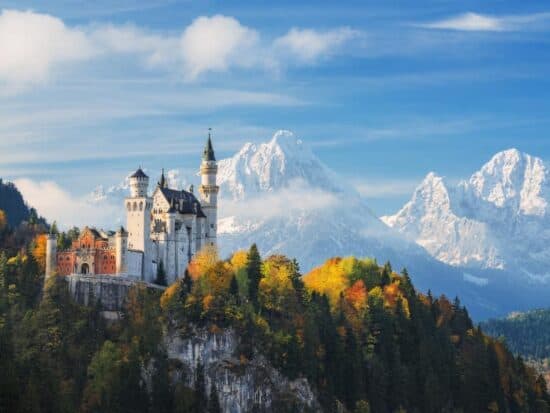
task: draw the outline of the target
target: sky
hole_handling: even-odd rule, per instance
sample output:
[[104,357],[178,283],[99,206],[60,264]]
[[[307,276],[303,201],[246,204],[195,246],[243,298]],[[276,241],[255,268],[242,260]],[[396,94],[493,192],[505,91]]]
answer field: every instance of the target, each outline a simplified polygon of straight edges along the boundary
[[323,161],[362,193],[366,201],[379,216],[397,211],[428,172],[435,171],[451,180],[467,178],[495,153],[512,147],[550,161],[550,76],[550,2],[463,1],[455,2],[442,0],[400,1],[196,1],[21,0],[0,2],[0,177],[20,184],[26,195],[47,209],[60,200],[76,207],[98,185],[115,185],[140,165],[151,171],[175,167],[192,176],[196,172],[208,128],[212,127],[217,158],[232,156],[245,142],[266,142],[278,129],[289,129],[306,142]]

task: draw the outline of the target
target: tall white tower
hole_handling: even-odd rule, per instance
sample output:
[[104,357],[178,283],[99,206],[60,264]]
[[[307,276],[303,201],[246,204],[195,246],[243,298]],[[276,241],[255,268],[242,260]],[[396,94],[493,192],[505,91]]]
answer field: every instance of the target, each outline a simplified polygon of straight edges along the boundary
[[48,233],[46,241],[46,259],[45,278],[47,281],[51,276],[55,275],[57,267],[57,236],[52,233]]
[[201,177],[201,184],[199,188],[201,206],[206,216],[206,239],[205,245],[209,245],[216,246],[217,228],[217,197],[219,190],[216,180],[218,167],[216,161],[211,138],[211,134],[209,131],[207,142],[203,152],[202,161],[200,169]]
[[128,250],[141,251],[144,255],[142,271],[142,277],[148,281],[151,276],[151,253],[150,255],[151,243],[150,233],[151,227],[151,219],[152,199],[147,195],[149,179],[140,167],[130,178],[130,196],[125,200],[127,215]]

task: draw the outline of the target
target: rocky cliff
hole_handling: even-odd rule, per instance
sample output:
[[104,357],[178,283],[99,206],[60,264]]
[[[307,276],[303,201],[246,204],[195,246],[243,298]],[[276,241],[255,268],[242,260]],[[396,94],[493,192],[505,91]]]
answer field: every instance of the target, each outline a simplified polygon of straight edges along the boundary
[[199,329],[186,336],[176,333],[166,334],[165,341],[169,359],[179,362],[174,380],[183,380],[187,386],[193,387],[197,369],[199,363],[204,367],[206,387],[209,395],[212,383],[215,383],[222,411],[232,413],[250,412],[311,411],[321,411],[316,397],[306,379],[297,379],[292,381],[283,376],[261,355],[257,355],[250,361],[243,361],[236,358],[238,339],[233,329],[226,329],[216,332]]

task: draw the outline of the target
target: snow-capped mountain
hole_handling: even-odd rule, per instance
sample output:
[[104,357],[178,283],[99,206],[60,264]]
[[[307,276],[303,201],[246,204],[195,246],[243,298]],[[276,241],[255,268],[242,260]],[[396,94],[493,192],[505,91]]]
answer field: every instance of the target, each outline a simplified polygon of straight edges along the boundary
[[303,268],[308,269],[323,262],[329,256],[355,254],[359,256],[373,256],[381,260],[393,258],[403,263],[388,245],[399,246],[405,256],[407,250],[412,254],[424,254],[423,250],[398,236],[375,216],[349,186],[315,156],[307,145],[288,131],[278,131],[269,142],[258,145],[248,143],[233,157],[219,162],[218,183],[220,187],[220,201],[219,244],[223,255],[240,248],[247,248],[255,242],[264,254],[283,253],[298,258]]
[[433,173],[428,174],[414,192],[411,199],[394,216],[381,217],[388,225],[414,240],[440,261],[453,265],[480,268],[502,269],[524,275],[532,281],[550,281],[550,213],[549,209],[550,191],[550,178],[548,169],[542,159],[511,149],[497,154],[478,171],[469,178],[454,185]]

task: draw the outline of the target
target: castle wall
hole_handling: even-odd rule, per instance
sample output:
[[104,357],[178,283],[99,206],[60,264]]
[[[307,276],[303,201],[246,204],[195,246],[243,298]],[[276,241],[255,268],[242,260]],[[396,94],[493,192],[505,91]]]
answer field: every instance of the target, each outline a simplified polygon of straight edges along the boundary
[[80,305],[91,306],[99,302],[100,306],[103,311],[122,311],[128,293],[132,287],[142,285],[151,288],[162,290],[162,287],[149,284],[136,282],[136,280],[125,277],[117,276],[85,275],[73,275],[65,278],[69,284],[69,291],[73,299]]

